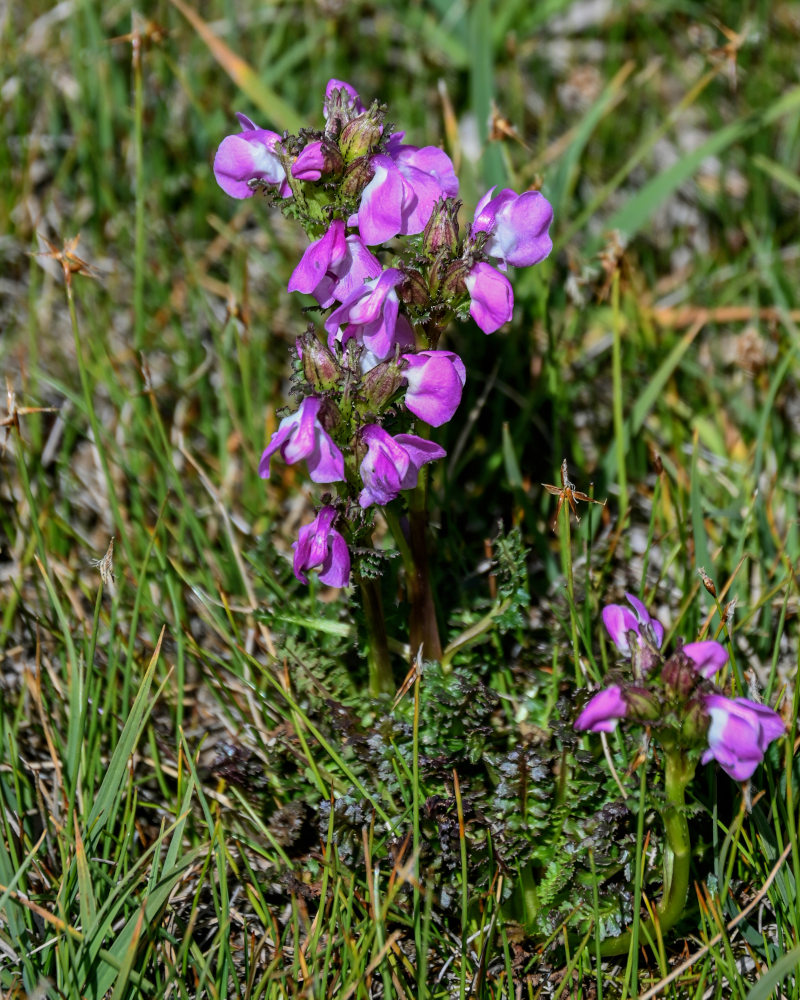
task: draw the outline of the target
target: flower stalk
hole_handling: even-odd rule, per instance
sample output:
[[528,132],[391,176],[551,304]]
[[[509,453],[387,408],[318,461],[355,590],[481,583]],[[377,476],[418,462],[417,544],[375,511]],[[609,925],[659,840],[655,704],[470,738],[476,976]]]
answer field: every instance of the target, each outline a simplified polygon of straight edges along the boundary
[[[638,938],[649,937],[653,940],[663,935],[676,924],[683,914],[688,891],[690,865],[691,841],[685,811],[685,792],[694,775],[695,767],[684,750],[674,749],[666,753],[665,770],[665,790],[666,802],[661,812],[661,816],[665,831],[663,891],[662,897],[656,908],[654,919],[647,921],[638,927]],[[600,953],[604,958],[628,953],[633,939],[632,929],[605,940],[600,944]]]
[[423,659],[442,661],[443,652],[439,634],[433,590],[431,584],[428,550],[428,519],[426,497],[427,476],[422,475],[418,485],[409,498],[409,540],[413,563],[413,572],[407,576],[408,597],[410,605],[409,632],[410,647],[413,655],[422,646]]
[[372,696],[394,693],[394,682],[392,673],[379,579],[372,577],[358,576],[358,582],[362,598],[362,605],[367,636],[367,655],[369,678],[369,691]]

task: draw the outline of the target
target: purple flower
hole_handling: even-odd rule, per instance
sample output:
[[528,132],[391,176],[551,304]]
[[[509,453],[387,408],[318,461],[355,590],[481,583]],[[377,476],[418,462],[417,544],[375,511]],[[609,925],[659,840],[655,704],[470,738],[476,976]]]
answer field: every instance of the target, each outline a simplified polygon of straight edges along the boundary
[[336,340],[341,326],[341,342],[346,344],[353,336],[380,360],[387,358],[392,352],[397,341],[395,334],[398,319],[399,301],[396,289],[404,280],[402,272],[395,268],[386,268],[377,279],[371,279],[356,287],[345,301],[331,313],[324,324],[329,336],[329,347]]
[[293,543],[294,554],[293,563],[294,574],[300,582],[307,584],[306,571],[320,566],[319,577],[321,582],[334,587],[343,587],[348,584],[350,572],[350,558],[348,548],[344,538],[332,525],[336,517],[336,509],[325,505],[311,523],[301,527],[297,541]]
[[552,242],[548,234],[553,214],[552,207],[544,196],[537,191],[528,191],[518,196],[512,189],[504,189],[493,197],[494,187],[481,200],[476,209],[471,233],[486,232],[490,235],[483,248],[485,253],[498,259],[502,270],[509,264],[516,266],[529,266],[539,262],[549,255],[552,249]]
[[590,699],[574,724],[575,730],[585,730],[611,732],[615,729],[619,719],[624,718],[627,712],[627,705],[622,696],[622,689],[617,685],[612,685],[600,691]]
[[363,113],[365,109],[356,90],[349,83],[333,78],[328,81],[326,88],[323,106],[323,115],[327,122],[331,109],[331,104],[334,98],[334,92],[339,91],[339,101],[355,115]]
[[727,774],[737,781],[744,781],[750,778],[763,757],[768,745],[784,733],[785,727],[779,715],[767,707],[743,698],[729,699],[721,695],[710,694],[703,697],[704,706],[711,719],[707,734],[708,746],[701,759],[703,764],[714,758]]
[[431,146],[420,148],[393,141],[402,134],[396,133],[387,144],[387,154],[375,154],[369,161],[374,174],[362,193],[357,218],[359,232],[367,245],[378,245],[399,234],[410,235],[422,232],[430,217],[437,201],[444,197],[455,197],[458,192],[458,183],[451,160],[440,148]]
[[322,237],[309,245],[289,281],[288,288],[290,292],[295,290],[314,296],[323,308],[329,307],[335,300],[342,302],[363,286],[366,280],[377,277],[381,272],[380,262],[364,245],[357,235],[345,238],[345,224],[340,220],[334,220]]
[[402,374],[409,385],[404,399],[408,409],[418,417],[433,426],[440,426],[451,419],[460,402],[466,378],[465,366],[457,355],[449,351],[424,350],[414,354],[405,354],[401,357],[408,363]]
[[471,299],[470,314],[485,334],[493,333],[512,317],[514,301],[512,288],[507,278],[486,262],[479,262],[474,265],[466,276],[464,282]]
[[649,636],[656,646],[660,649],[664,632],[662,625],[654,618],[650,616],[642,602],[632,594],[626,592],[626,598],[633,607],[634,613],[624,606],[612,604],[605,607],[602,612],[603,621],[612,640],[620,652],[627,657],[631,655],[628,633],[632,631],[636,633],[640,648],[646,648],[642,636],[642,630]]
[[684,644],[682,648],[683,653],[691,660],[696,670],[705,678],[710,679],[724,666],[728,659],[728,652],[720,643],[713,640],[707,640]]
[[298,155],[291,168],[292,176],[299,180],[306,181],[319,181],[323,173],[328,171],[326,160],[321,140],[307,144]]
[[248,181],[259,179],[278,186],[281,197],[289,197],[291,193],[282,162],[274,150],[281,137],[276,133],[259,128],[245,115],[237,113],[237,117],[244,128],[242,132],[228,136],[221,143],[216,154],[213,167],[216,180],[225,192],[235,198],[244,199],[253,196],[254,192]]
[[414,435],[402,434],[393,437],[377,425],[367,425],[361,432],[361,439],[367,446],[367,452],[361,463],[359,470],[364,486],[358,500],[363,509],[373,504],[383,506],[395,499],[403,489],[410,489],[416,486],[419,470],[426,463],[444,457],[446,453],[440,446]]
[[270,458],[277,450],[288,465],[306,459],[310,477],[316,483],[327,483],[345,480],[344,457],[319,421],[318,416],[323,400],[309,395],[302,402],[298,410],[282,420],[261,458],[258,471],[261,478],[268,478],[270,473]]

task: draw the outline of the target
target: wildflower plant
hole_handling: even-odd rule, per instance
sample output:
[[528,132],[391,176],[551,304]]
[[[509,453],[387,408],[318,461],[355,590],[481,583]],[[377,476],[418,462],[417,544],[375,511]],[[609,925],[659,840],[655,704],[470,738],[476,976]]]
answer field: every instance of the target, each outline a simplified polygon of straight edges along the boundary
[[[662,934],[683,914],[689,882],[690,842],[684,795],[698,765],[715,760],[734,781],[748,781],[762,760],[769,744],[782,735],[786,728],[778,712],[749,699],[726,697],[714,681],[728,661],[728,652],[719,642],[708,640],[686,643],[680,640],[669,657],[662,650],[665,629],[638,598],[627,593],[628,606],[613,604],[604,607],[601,618],[623,662],[608,675],[609,684],[591,697],[575,720],[575,730],[612,733],[622,720],[645,728],[663,752],[665,797],[661,812],[666,836],[664,859],[664,894],[656,913]],[[629,932],[607,939],[603,945],[604,954],[626,953],[630,944]]]
[[308,572],[317,571],[322,582],[341,587],[352,581],[360,587],[369,639],[370,685],[373,692],[393,690],[379,586],[383,555],[372,546],[378,508],[382,511],[403,561],[410,612],[410,645],[430,659],[443,659],[428,571],[426,496],[428,467],[446,454],[430,437],[431,430],[453,419],[468,375],[459,355],[439,345],[451,321],[472,319],[485,334],[492,334],[512,318],[514,299],[506,268],[535,265],[550,253],[551,206],[538,191],[489,190],[476,206],[472,223],[462,235],[459,223],[458,179],[447,153],[435,146],[418,147],[404,142],[377,101],[367,108],[350,84],[332,79],[327,85],[322,111],[325,126],[280,136],[238,115],[243,130],[222,140],[214,161],[215,178],[226,193],[240,200],[261,192],[304,228],[310,242],[290,278],[287,290],[311,296],[317,303],[322,328],[312,323],[297,339],[291,393],[299,400],[296,409],[282,419],[260,462],[259,474],[267,478],[276,457],[290,464],[305,461],[311,481],[326,485],[315,520],[301,528],[294,546],[294,573],[305,584]]

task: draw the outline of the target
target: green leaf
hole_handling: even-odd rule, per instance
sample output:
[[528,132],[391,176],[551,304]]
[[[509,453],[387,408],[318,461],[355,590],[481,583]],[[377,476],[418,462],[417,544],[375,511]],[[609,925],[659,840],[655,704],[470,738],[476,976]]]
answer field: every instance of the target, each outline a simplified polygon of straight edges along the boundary
[[149,692],[166,627],[163,626],[149,664],[134,702],[110,761],[86,824],[87,842],[91,851],[100,834],[115,811],[118,801],[120,789],[125,777],[128,762],[140,737],[151,705],[148,701]]
[[746,996],[745,1000],[769,1000],[773,995],[773,990],[792,973],[796,973],[800,965],[800,945],[781,957],[759,980]]

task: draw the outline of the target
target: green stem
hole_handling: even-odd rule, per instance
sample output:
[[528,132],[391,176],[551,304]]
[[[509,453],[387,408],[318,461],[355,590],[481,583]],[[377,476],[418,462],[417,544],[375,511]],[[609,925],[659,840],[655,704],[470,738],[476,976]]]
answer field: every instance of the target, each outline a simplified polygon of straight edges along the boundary
[[447,673],[452,669],[451,664],[455,655],[470,644],[478,640],[494,626],[495,620],[507,610],[511,603],[511,599],[509,598],[501,602],[498,602],[484,617],[461,633],[452,641],[448,645],[443,652],[441,663],[443,673]]
[[620,522],[624,521],[628,507],[628,494],[626,470],[626,457],[627,453],[623,412],[621,328],[619,281],[619,271],[613,275],[612,290],[612,316],[613,338],[612,361],[613,405],[613,420],[616,449],[617,471],[619,494]]
[[423,658],[439,660],[445,669],[447,657],[442,652],[428,570],[426,537],[427,533],[427,522],[424,502],[421,510],[414,510],[416,489],[409,496],[409,517],[410,529],[407,537],[396,510],[389,506],[383,508],[383,514],[391,531],[405,570],[407,585],[407,595],[410,606],[410,648],[413,657],[423,645]]
[[143,90],[142,53],[143,39],[139,23],[140,17],[134,11],[132,27],[132,61],[134,88],[134,160],[135,194],[134,267],[134,350],[138,353],[144,348],[144,285],[145,263],[145,200],[143,138]]
[[570,505],[565,501],[562,505],[563,519],[563,529],[559,531],[562,565],[562,572],[565,574],[570,615],[571,636],[573,651],[576,684],[579,688],[583,682],[580,664],[580,652],[579,635],[577,621],[577,611],[575,603],[573,571],[571,548],[571,536]]
[[360,587],[368,640],[368,651],[369,683],[370,693],[374,696],[384,693],[392,694],[394,690],[394,682],[392,674],[380,589],[380,579],[360,577],[358,581]]
[[[691,844],[685,812],[685,789],[693,777],[695,766],[688,759],[685,753],[677,749],[666,751],[665,787],[666,803],[662,812],[666,840],[664,852],[664,881],[662,898],[656,909],[656,920],[646,922],[639,930],[640,941],[646,933],[653,939],[669,930],[683,915],[689,884],[689,877]],[[606,957],[628,953],[632,939],[632,931],[627,931],[617,936],[604,940],[601,945],[601,954]]]
[[76,357],[85,404],[94,442],[101,464],[106,484],[109,504],[116,532],[129,566],[134,565],[133,555],[126,526],[116,494],[116,488],[104,446],[102,433],[93,402],[91,385],[84,355],[82,342],[73,293],[71,275],[65,273],[65,284],[68,307],[75,345]]
[[413,561],[413,573],[408,577],[407,584],[410,611],[409,630],[411,651],[414,656],[422,645],[423,659],[442,661],[442,652],[429,569],[427,535],[428,522],[426,504],[426,478],[424,469],[420,471],[419,484],[409,495],[409,540]]

